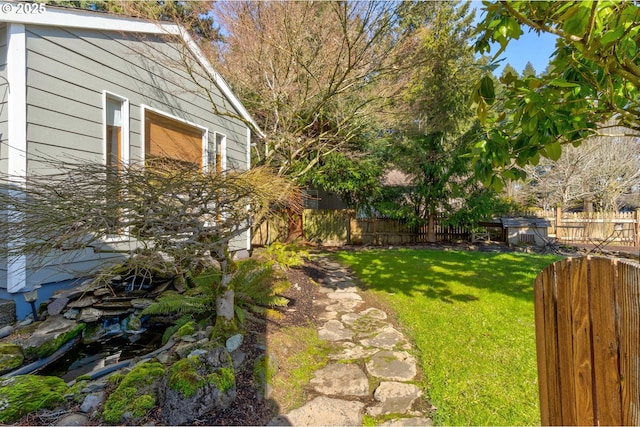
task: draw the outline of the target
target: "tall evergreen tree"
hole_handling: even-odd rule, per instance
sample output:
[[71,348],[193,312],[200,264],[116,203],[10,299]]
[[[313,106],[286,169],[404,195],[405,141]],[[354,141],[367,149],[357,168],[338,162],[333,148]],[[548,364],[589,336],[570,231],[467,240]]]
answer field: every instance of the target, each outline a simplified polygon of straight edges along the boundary
[[528,61],[524,68],[522,73],[522,77],[526,78],[527,77],[535,77],[537,73],[535,69],[530,61]]

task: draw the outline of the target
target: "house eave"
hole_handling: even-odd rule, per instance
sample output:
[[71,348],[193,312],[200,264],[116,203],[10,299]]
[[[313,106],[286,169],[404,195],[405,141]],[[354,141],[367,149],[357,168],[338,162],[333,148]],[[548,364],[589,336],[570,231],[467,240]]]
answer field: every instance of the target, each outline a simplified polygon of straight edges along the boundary
[[241,102],[232,91],[230,87],[203,54],[186,29],[177,24],[168,22],[156,22],[138,18],[129,17],[107,13],[57,7],[47,5],[45,11],[41,13],[19,13],[18,7],[13,7],[6,13],[0,14],[0,22],[30,25],[36,25],[121,32],[130,33],[177,36],[181,38],[190,51],[207,72],[213,81],[227,98],[233,107],[238,111],[240,116],[259,136],[264,137],[264,133],[255,122]]

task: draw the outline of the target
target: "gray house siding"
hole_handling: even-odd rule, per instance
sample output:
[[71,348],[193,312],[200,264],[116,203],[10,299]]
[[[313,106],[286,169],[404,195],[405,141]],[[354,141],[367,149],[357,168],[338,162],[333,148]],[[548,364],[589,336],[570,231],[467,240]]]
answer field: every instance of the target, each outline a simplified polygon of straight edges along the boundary
[[[187,74],[177,71],[180,59],[177,50],[158,37],[151,37],[141,40],[119,34],[85,30],[30,26],[27,29],[27,94],[28,124],[27,137],[31,164],[38,156],[77,157],[89,160],[100,160],[103,154],[102,125],[102,90],[130,100],[130,153],[132,159],[140,159],[142,150],[142,105],[147,106],[207,128],[212,138],[215,131],[226,135],[228,167],[246,169],[246,126],[242,121],[212,114],[212,105],[207,97],[197,93],[199,89]],[[225,105],[222,94],[212,86],[212,98],[221,106]],[[234,114],[233,110],[222,110]]]
[[[151,35],[140,38],[122,33],[38,25],[26,25],[26,87],[28,173],[46,173],[51,167],[50,161],[104,161],[103,121],[103,100],[105,91],[129,100],[129,151],[131,162],[142,159],[144,148],[144,112],[147,107],[208,129],[209,142],[219,133],[225,135],[227,168],[247,169],[247,125],[221,91],[211,82],[201,77],[197,84],[180,67],[180,49],[161,37]],[[65,280],[77,276],[110,259],[84,252],[77,257],[66,256],[52,258],[52,267],[38,268],[27,259],[27,288],[35,284]],[[6,95],[2,95],[6,84],[0,80],[0,139],[6,139],[7,120]],[[6,31],[0,31],[0,77],[6,77],[5,65],[6,61]],[[0,288],[6,288],[6,260],[0,260]],[[246,235],[233,241],[233,250],[246,248]],[[4,147],[0,153],[0,166],[7,170],[7,155]],[[221,114],[215,115],[209,96],[214,100]],[[210,89],[209,95],[203,92],[199,85]]]

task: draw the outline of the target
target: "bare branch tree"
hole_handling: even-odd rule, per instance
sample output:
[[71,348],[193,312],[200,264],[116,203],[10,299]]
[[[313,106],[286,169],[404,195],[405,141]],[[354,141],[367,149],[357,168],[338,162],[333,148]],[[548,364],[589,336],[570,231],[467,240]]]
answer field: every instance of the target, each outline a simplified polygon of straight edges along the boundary
[[217,22],[226,30],[225,41],[217,50],[211,49],[223,74],[243,97],[249,109],[268,136],[256,154],[260,163],[274,166],[280,174],[300,178],[316,165],[323,156],[346,148],[384,112],[399,92],[396,82],[401,71],[414,66],[417,52],[406,47],[415,41],[410,31],[403,32],[400,28],[404,7],[401,2],[282,2],[216,2],[213,12]]
[[640,185],[640,142],[632,130],[609,124],[600,128],[597,136],[589,138],[579,147],[566,150],[560,159],[554,162],[547,159],[541,159],[540,165],[527,167],[527,173],[530,177],[523,191],[529,193],[534,203],[543,208],[548,208],[560,203],[563,207],[581,203],[587,199],[593,202],[599,211],[618,211],[621,197],[626,194],[635,186]]
[[[285,179],[274,175],[262,167],[243,172],[203,172],[197,165],[166,159],[152,159],[145,164],[107,166],[88,163],[50,163],[59,173],[43,175],[31,174],[21,183],[6,175],[0,181],[0,205],[6,206],[6,217],[0,223],[0,241],[12,243],[0,246],[0,254],[9,258],[28,254],[33,265],[51,262],[51,257],[64,252],[90,248],[97,252],[111,252],[115,247],[105,239],[116,236],[125,237],[132,245],[132,249],[125,248],[126,255],[158,253],[181,272],[193,271],[217,261],[222,271],[223,294],[219,298],[219,315],[229,320],[233,318],[233,290],[226,288],[232,276],[228,251],[232,240],[250,228],[253,223],[270,216],[275,211],[283,208],[299,210],[301,204],[298,188]],[[230,311],[221,310],[230,306]]]

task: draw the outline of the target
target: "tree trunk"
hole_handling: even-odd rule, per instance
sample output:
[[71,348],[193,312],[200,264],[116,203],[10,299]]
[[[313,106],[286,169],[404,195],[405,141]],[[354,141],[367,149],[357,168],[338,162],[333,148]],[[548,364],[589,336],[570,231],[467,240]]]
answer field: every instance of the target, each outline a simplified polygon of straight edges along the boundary
[[435,215],[433,214],[429,214],[428,218],[427,231],[427,242],[431,243],[435,243],[436,241],[435,220]]
[[303,231],[302,214],[295,212],[291,210],[286,211],[288,222],[288,234],[285,242],[292,242],[297,239],[303,236]]
[[216,297],[216,311],[217,321],[221,321],[225,323],[229,323],[233,321],[234,317],[234,302],[235,292],[231,289],[226,289],[224,292]]
[[223,250],[216,251],[217,259],[219,263],[221,271],[221,287],[223,290],[221,294],[216,297],[216,324],[221,323],[217,326],[229,326],[233,323],[234,316],[235,294],[233,290],[228,288],[233,276],[232,267],[232,262],[226,248],[222,249]]

